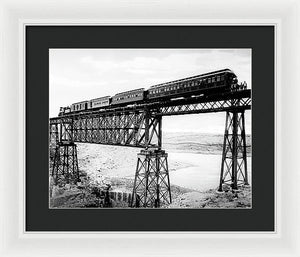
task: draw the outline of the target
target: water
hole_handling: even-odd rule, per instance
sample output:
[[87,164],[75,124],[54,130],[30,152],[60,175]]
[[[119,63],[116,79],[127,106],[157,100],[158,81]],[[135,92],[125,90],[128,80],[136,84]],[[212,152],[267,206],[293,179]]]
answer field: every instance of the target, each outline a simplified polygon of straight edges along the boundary
[[[164,133],[163,138],[163,148],[169,153],[170,181],[173,184],[201,191],[210,189],[217,188],[219,184],[221,166],[223,143],[223,135],[192,133]],[[247,148],[247,166],[249,183],[251,184],[251,138],[248,134],[246,138]],[[184,165],[175,165],[179,163]]]
[[[221,162],[222,156],[214,154],[203,154],[181,153],[169,153],[169,160],[170,166],[174,159],[175,161],[188,163],[192,166],[183,168],[175,169],[170,171],[170,180],[171,184],[179,185],[180,186],[197,190],[203,191],[205,190],[217,188],[219,184],[221,166]],[[251,183],[251,157],[247,157],[247,164],[249,176],[248,177],[250,185]]]

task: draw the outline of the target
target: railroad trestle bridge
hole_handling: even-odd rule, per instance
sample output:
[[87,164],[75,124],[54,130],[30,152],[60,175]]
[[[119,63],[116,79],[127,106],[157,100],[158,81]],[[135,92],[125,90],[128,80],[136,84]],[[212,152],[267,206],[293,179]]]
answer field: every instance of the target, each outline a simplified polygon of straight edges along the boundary
[[100,110],[77,113],[50,118],[50,147],[55,148],[55,152],[52,173],[56,184],[61,180],[65,180],[69,183],[79,181],[79,175],[76,142],[137,147],[143,148],[138,156],[131,206],[152,207],[159,207],[164,203],[172,203],[167,157],[167,153],[162,148],[162,116],[217,112],[226,112],[226,119],[219,187],[219,191],[223,191],[223,185],[227,184],[236,190],[240,184],[248,184],[245,121],[244,111],[251,109],[251,90],[247,89],[228,93],[223,93],[218,95],[191,97],[165,101],[147,102],[141,104],[124,107],[107,108]]

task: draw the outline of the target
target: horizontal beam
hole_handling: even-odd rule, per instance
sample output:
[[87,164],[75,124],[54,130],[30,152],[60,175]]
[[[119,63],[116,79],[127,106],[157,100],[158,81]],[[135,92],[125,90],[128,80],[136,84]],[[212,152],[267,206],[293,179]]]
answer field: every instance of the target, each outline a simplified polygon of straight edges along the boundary
[[251,106],[245,106],[241,107],[234,107],[236,108],[228,107],[223,108],[200,109],[202,108],[191,110],[187,110],[173,111],[170,109],[163,109],[161,113],[157,113],[156,115],[166,116],[170,116],[183,115],[190,114],[209,113],[218,112],[231,111],[235,111],[250,110],[251,108]]
[[202,96],[171,100],[153,100],[150,102],[145,102],[137,106],[126,107],[108,108],[108,109],[71,114],[60,117],[50,118],[50,123],[53,124],[69,118],[74,119],[115,116],[120,115],[136,113],[143,113],[147,111],[155,115],[159,113],[158,115],[175,115],[199,113],[216,112],[223,112],[235,109],[244,109],[246,110],[251,108],[251,89],[209,96]]
[[223,112],[228,111],[238,111],[247,110],[251,109],[251,98],[243,98],[241,99],[229,100],[225,100],[206,102],[201,102],[190,104],[192,103],[182,104],[178,104],[170,106],[166,106],[159,108],[159,112],[156,114],[159,115],[165,116],[178,115],[193,114],[200,113]]

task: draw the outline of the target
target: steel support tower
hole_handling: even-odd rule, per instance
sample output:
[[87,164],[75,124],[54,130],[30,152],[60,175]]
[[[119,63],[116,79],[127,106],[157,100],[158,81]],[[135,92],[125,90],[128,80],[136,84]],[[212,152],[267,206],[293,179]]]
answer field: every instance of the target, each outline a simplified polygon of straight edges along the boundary
[[50,131],[53,133],[50,133],[50,141],[55,142],[55,150],[52,170],[51,174],[53,178],[55,184],[77,183],[79,180],[79,172],[77,154],[77,147],[74,142],[73,131],[73,120],[69,118],[65,118],[59,120],[55,123],[50,126]]
[[248,186],[247,160],[246,138],[245,129],[245,123],[244,110],[241,111],[237,110],[227,111],[226,116],[225,131],[224,135],[223,150],[221,168],[220,181],[218,191],[223,191],[223,185],[225,184],[230,185],[232,189],[237,190],[239,186],[243,184]]
[[169,177],[167,157],[167,153],[160,149],[153,149],[149,149],[143,150],[138,154],[138,158],[135,177],[131,202],[131,207],[158,208],[163,204],[168,204],[172,202],[171,195],[170,182]]
[[54,160],[53,162],[52,175],[54,182],[55,185],[59,184],[60,185],[72,183],[73,184],[77,183],[79,180],[79,174],[77,154],[77,148],[75,143],[73,142],[65,141],[67,142],[59,142],[56,146]]

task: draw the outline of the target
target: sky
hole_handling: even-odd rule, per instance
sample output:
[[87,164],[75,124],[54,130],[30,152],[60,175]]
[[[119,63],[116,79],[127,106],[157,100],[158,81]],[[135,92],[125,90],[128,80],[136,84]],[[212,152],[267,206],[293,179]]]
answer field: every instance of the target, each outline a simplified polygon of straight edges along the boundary
[[[64,106],[68,106],[73,103],[108,95],[112,96],[118,93],[125,91],[143,87],[147,89],[152,85],[226,68],[233,70],[237,76],[239,81],[246,81],[249,89],[251,86],[251,49],[49,49],[49,116],[54,117],[58,115],[59,107]],[[224,133],[225,125],[225,113],[213,113],[186,115],[163,117],[163,123],[162,127],[164,132],[185,132],[216,133],[220,134]],[[246,133],[250,135],[251,129],[251,111],[246,111]]]

